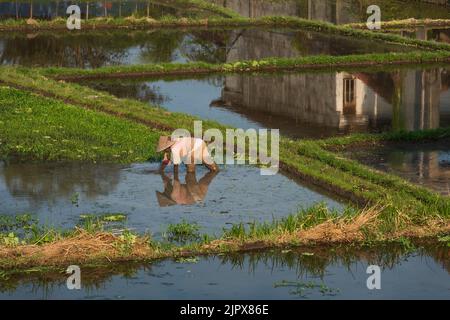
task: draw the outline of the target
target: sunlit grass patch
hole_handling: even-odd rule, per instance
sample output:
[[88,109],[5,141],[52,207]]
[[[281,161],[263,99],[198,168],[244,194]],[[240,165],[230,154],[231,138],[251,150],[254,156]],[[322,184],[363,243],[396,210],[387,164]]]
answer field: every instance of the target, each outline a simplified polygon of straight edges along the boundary
[[21,161],[32,160],[65,160],[88,161],[102,161],[126,163],[144,161],[155,156],[155,147],[159,134],[142,125],[111,116],[73,106],[53,99],[41,97],[31,93],[22,91],[4,86],[0,88],[0,103],[2,107],[0,111],[0,153],[3,159],[14,158]]

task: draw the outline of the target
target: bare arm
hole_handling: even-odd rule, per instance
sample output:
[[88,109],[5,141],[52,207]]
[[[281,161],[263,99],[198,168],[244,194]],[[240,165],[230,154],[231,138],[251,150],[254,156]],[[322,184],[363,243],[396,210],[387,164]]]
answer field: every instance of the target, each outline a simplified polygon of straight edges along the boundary
[[165,152],[164,155],[164,157],[160,167],[160,171],[162,172],[170,162],[170,157],[168,152]]

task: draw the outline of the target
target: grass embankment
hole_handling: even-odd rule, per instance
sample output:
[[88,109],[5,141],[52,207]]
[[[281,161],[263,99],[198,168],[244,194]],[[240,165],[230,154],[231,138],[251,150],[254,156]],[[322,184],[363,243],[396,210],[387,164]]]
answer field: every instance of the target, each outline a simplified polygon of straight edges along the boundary
[[[381,199],[398,199],[400,205],[411,200],[413,205],[418,200],[423,201],[418,194],[423,192],[428,193],[425,189],[414,187],[413,195],[403,197],[402,192],[408,189],[397,190],[398,185],[386,185],[384,178],[389,176],[361,166],[356,166],[356,163],[349,160],[341,159],[335,155],[321,148],[321,142],[307,141],[293,141],[282,138],[280,154],[283,166],[313,183],[317,184],[329,190],[363,205],[369,202],[374,203]],[[69,101],[76,105],[118,116],[145,124],[150,127],[168,131],[178,128],[186,128],[192,132],[193,122],[196,118],[185,114],[169,112],[161,108],[151,107],[144,103],[135,100],[119,99],[107,93],[98,91],[75,84],[51,80],[30,71],[26,72],[7,67],[0,75],[0,80],[11,84],[65,101]],[[223,131],[226,127],[213,121],[203,121],[204,129],[217,128]],[[440,198],[437,194],[433,201],[427,198],[426,202],[441,203]],[[434,212],[431,205],[428,212]],[[355,174],[355,167],[359,173]],[[439,208],[435,209],[440,212]]]
[[352,146],[363,143],[371,144],[383,141],[415,142],[439,140],[449,138],[450,136],[450,127],[443,127],[445,128],[440,128],[408,132],[410,131],[405,131],[389,132],[377,134],[353,134],[348,136],[338,137],[333,137],[317,141],[320,146],[334,151],[336,148]]
[[[183,11],[183,17],[177,17],[169,15],[163,16],[157,20],[151,17],[139,17],[134,14],[127,17],[96,17],[81,20],[82,30],[97,29],[136,28],[145,28],[152,27],[175,26],[205,25],[208,19],[215,19],[219,20],[232,18],[233,19],[241,19],[240,15],[232,10],[212,3],[204,0],[159,0],[153,2],[154,4]],[[68,31],[66,26],[67,18],[61,17],[49,20],[34,19],[30,21],[28,18],[18,19],[7,19],[0,21],[0,31],[4,31],[25,30],[29,31],[48,30],[64,30]],[[198,10],[197,14],[193,11]]]
[[264,17],[257,19],[231,19],[211,21],[208,25],[215,26],[223,25],[230,26],[234,25],[243,27],[256,26],[291,28],[298,28],[371,40],[408,46],[415,50],[408,52],[374,53],[340,56],[334,56],[324,55],[293,58],[269,58],[258,60],[241,61],[230,63],[213,64],[200,62],[182,64],[178,63],[170,63],[103,67],[94,69],[63,68],[53,67],[37,69],[43,74],[60,79],[77,79],[115,77],[173,75],[237,72],[249,72],[297,69],[338,68],[347,67],[362,67],[382,65],[394,65],[436,63],[450,61],[450,44],[406,38],[392,34],[386,34],[355,29],[343,26],[338,26],[324,22],[311,21],[293,17]]
[[[369,239],[388,239],[400,236],[424,236],[449,231],[450,200],[421,187],[408,183],[400,178],[375,171],[356,162],[341,157],[322,148],[323,142],[307,141],[293,141],[281,138],[280,153],[283,168],[314,184],[347,198],[363,206],[368,205],[371,209],[360,211],[356,214],[340,217],[326,215],[320,228],[315,223],[312,233],[304,233],[305,220],[295,224],[301,226],[302,233],[295,227],[291,233],[276,231],[276,238],[268,225],[259,227],[237,240],[233,237],[231,243],[221,239],[221,245],[233,246],[238,250],[252,247],[258,247],[257,243],[263,243],[262,247],[308,242],[314,235],[317,242],[350,241],[363,241]],[[79,85],[48,79],[35,73],[20,71],[13,68],[8,68],[0,74],[0,80],[46,95],[81,106],[143,123],[150,127],[181,128],[192,130],[193,116],[167,112],[160,108],[153,108],[141,102],[130,100],[124,100]],[[223,130],[226,128],[209,120],[203,123],[205,128],[218,128]],[[144,257],[163,257],[161,251],[144,251]],[[321,215],[315,208],[308,219],[318,219]],[[220,245],[208,244],[213,253],[220,249]],[[127,258],[136,257],[137,253]],[[267,230],[267,235],[261,230]],[[206,252],[206,247],[200,247]],[[114,255],[114,251],[107,254]],[[320,237],[316,237],[319,231]]]
[[[94,19],[85,26],[85,30],[89,28],[89,23],[96,23],[95,28],[100,29],[102,24],[111,28],[115,27],[117,28],[126,27],[131,28],[135,27],[148,28],[175,27],[177,26],[185,28],[190,26],[195,27],[201,26],[216,27],[257,27],[280,28],[293,28],[312,31],[323,32],[328,34],[361,38],[368,40],[379,41],[414,47],[422,49],[441,50],[445,50],[450,51],[450,45],[445,43],[441,43],[408,38],[393,34],[387,34],[379,32],[373,32],[369,30],[362,30],[348,26],[336,25],[326,22],[313,20],[309,20],[295,17],[277,16],[266,16],[259,18],[250,18],[236,17],[228,19],[219,19],[215,18],[198,20],[194,19],[184,19],[150,20],[145,18],[137,19],[103,19]],[[7,20],[0,25],[0,31],[7,31],[20,30],[24,28],[17,25],[17,21],[13,20]],[[61,26],[65,28],[65,20],[64,21],[42,21],[42,26],[38,23],[32,27],[37,29],[41,28],[45,30],[44,26],[49,25]]]
[[[401,263],[411,255],[431,258],[438,263],[448,267],[448,245],[443,241],[439,242],[417,241],[412,242],[407,239],[400,239],[395,243],[365,246],[348,246],[344,245],[332,246],[304,246],[297,248],[270,250],[243,253],[231,253],[214,256],[214,260],[218,259],[220,265],[227,265],[234,269],[243,270],[253,270],[256,265],[261,263],[266,266],[281,267],[295,270],[298,275],[307,274],[323,278],[330,266],[340,264],[349,269],[357,263],[364,262],[368,265],[377,265],[383,268],[391,268]],[[10,269],[0,271],[0,292],[14,291],[19,285],[30,284],[35,288],[47,288],[49,284],[66,282],[67,278],[66,271],[67,265],[60,266],[44,266],[20,269]],[[113,263],[106,260],[83,264],[83,289],[97,288],[110,281],[112,277],[117,276],[132,278],[141,270],[150,267],[147,261]],[[178,263],[197,263],[200,259],[196,257],[181,258],[171,259]]]
[[[2,68],[0,74],[0,81],[26,90],[30,90],[45,96],[51,97],[89,109],[102,112],[147,125],[148,127],[157,129],[163,132],[170,132],[177,128],[186,128],[191,131],[193,130],[193,121],[201,119],[182,113],[170,112],[158,106],[153,106],[131,99],[120,99],[105,92],[101,92],[88,87],[62,81],[55,81],[47,78],[41,75],[32,69],[28,69]],[[226,128],[222,125],[213,121],[203,121],[205,127],[222,129]]]
[[[388,21],[381,21],[381,30],[379,31],[394,29],[408,29],[420,27],[435,28],[446,28],[450,27],[450,19],[419,19],[412,18],[408,19]],[[367,29],[367,23],[352,23],[344,25],[347,27],[361,29]]]
[[[234,225],[217,238],[199,235],[196,228],[181,226],[171,226],[172,236],[180,236],[186,240],[180,244],[168,240],[154,241],[148,236],[137,236],[126,230],[119,236],[103,230],[103,223],[97,223],[95,227],[84,229],[79,228],[62,233],[47,229],[41,230],[42,236],[32,227],[24,230],[34,230],[31,237],[20,238],[9,230],[0,239],[3,243],[0,247],[0,267],[5,270],[44,266],[48,268],[56,266],[66,266],[73,263],[82,264],[93,264],[130,261],[145,261],[166,258],[190,257],[198,255],[240,252],[258,249],[323,244],[349,244],[360,245],[375,244],[379,242],[405,242],[407,238],[438,236],[448,233],[450,229],[448,225],[444,226],[436,224],[425,229],[417,226],[406,231],[387,231],[381,228],[379,216],[382,212],[383,207],[375,207],[361,211],[348,209],[341,215],[320,205],[271,223],[244,225]],[[21,227],[27,226],[27,222],[21,223]],[[8,225],[2,225],[3,229],[8,229]]]
[[46,98],[4,86],[0,90],[0,154],[3,159],[17,159],[21,161],[34,160],[66,160],[89,161],[137,162],[156,157],[154,146],[159,137],[160,132],[139,124],[112,116],[86,110],[52,99]]
[[450,52],[445,51],[431,52],[420,51],[422,52],[396,53],[351,55],[343,56],[311,56],[295,58],[268,58],[260,60],[241,61],[233,63],[213,64],[201,62],[195,62],[183,64],[173,63],[116,66],[104,67],[93,69],[63,68],[59,67],[37,68],[39,72],[50,77],[63,80],[73,80],[107,78],[140,77],[163,76],[172,76],[219,73],[234,73],[267,72],[287,70],[313,70],[317,69],[338,70],[344,67],[368,67],[398,65],[411,65],[437,63],[442,63],[450,61]]

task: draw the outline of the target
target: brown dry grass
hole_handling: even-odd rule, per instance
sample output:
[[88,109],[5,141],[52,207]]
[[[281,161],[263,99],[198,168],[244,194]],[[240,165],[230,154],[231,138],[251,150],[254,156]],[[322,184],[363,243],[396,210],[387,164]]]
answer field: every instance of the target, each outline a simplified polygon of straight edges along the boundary
[[133,260],[138,260],[153,256],[154,253],[148,245],[148,239],[144,238],[138,238],[135,243],[131,246],[129,251],[125,252],[120,246],[123,240],[109,233],[98,233],[92,234],[78,228],[75,235],[67,238],[63,238],[47,244],[39,245],[0,246],[0,261],[7,265],[38,266],[44,266],[66,264],[73,262],[82,263],[104,260],[104,261]]
[[[40,266],[66,266],[73,263],[79,264],[100,262],[139,261],[173,257],[246,251],[280,247],[313,245],[348,244],[360,244],[366,241],[368,233],[375,235],[381,222],[378,218],[383,209],[382,207],[364,209],[362,213],[352,218],[345,218],[331,219],[310,228],[289,232],[275,229],[271,234],[261,237],[251,237],[223,239],[214,240],[209,243],[187,248],[176,248],[158,249],[151,246],[148,238],[138,237],[128,250],[123,251],[124,240],[114,235],[105,232],[92,234],[80,229],[75,232],[73,236],[42,245],[0,246],[0,268],[20,268]],[[383,234],[376,240],[394,240],[401,237],[418,238],[426,238],[450,233],[450,221],[443,219],[433,219],[421,226],[407,224],[396,231],[388,234]]]

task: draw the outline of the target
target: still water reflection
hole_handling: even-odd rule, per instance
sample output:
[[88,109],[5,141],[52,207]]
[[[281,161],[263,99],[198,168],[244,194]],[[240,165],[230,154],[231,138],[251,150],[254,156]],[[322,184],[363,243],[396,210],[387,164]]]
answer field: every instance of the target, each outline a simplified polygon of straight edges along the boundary
[[[0,282],[0,299],[7,299],[184,299],[378,299],[448,299],[450,287],[449,248],[442,245],[433,244],[410,252],[395,246],[376,248],[354,249],[350,250],[342,248],[304,248],[291,250],[258,252],[232,255],[202,257],[185,261],[172,261],[168,260],[144,265],[109,264],[104,268],[83,268],[82,285],[81,290],[68,290],[64,273],[39,275],[33,272],[11,276],[7,281]],[[368,275],[366,271],[367,267],[374,264],[381,267],[381,290],[368,290],[366,283]]]
[[447,138],[439,142],[428,142],[421,144],[396,143],[356,149],[346,153],[350,157],[381,170],[391,173],[399,175],[411,181],[433,189],[446,196],[450,196],[450,142]]
[[180,182],[179,174],[175,172],[173,180],[164,173],[161,174],[164,185],[164,191],[162,192],[156,191],[157,200],[160,207],[164,207],[176,205],[190,205],[204,201],[208,191],[209,186],[218,172],[208,172],[199,180],[197,181],[196,172],[187,172],[185,176],[185,183]]
[[376,52],[394,52],[407,50],[404,47],[380,42],[304,31],[285,29],[274,30],[266,29],[191,29],[191,31],[158,29],[159,30],[134,30],[98,31],[59,33],[42,32],[32,33],[0,33],[0,64],[9,65],[38,66],[54,66],[90,68],[112,65],[123,65],[168,62],[176,62],[180,63],[198,61],[213,63],[233,62],[238,60],[259,59],[270,57],[294,57],[323,54],[330,55],[340,55]]
[[13,215],[26,212],[32,214],[43,224],[57,227],[70,228],[79,223],[81,214],[123,213],[127,215],[127,227],[140,232],[150,232],[157,236],[170,224],[178,223],[183,220],[199,224],[202,232],[220,234],[227,223],[241,222],[268,221],[297,212],[300,207],[309,207],[320,202],[328,204],[330,208],[342,209],[341,203],[311,188],[280,174],[273,176],[261,176],[259,168],[244,166],[224,166],[218,174],[209,174],[207,169],[198,168],[197,176],[186,174],[184,168],[180,168],[180,176],[173,177],[169,171],[164,175],[159,174],[159,163],[136,164],[131,166],[98,164],[58,163],[32,164],[0,164],[0,214]]
[[346,134],[352,132],[378,132],[394,130],[414,130],[429,129],[450,126],[450,72],[448,68],[435,68],[433,69],[408,69],[374,72],[363,71],[316,73],[294,73],[247,75],[241,74],[194,79],[164,80],[98,80],[84,83],[99,90],[105,90],[120,97],[134,98],[154,104],[159,104],[173,111],[188,113],[240,128],[279,128],[282,134],[295,137],[310,137],[315,138]]

